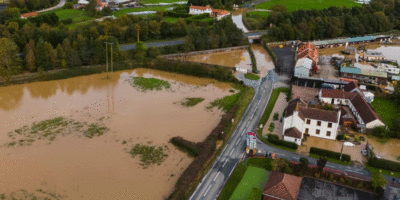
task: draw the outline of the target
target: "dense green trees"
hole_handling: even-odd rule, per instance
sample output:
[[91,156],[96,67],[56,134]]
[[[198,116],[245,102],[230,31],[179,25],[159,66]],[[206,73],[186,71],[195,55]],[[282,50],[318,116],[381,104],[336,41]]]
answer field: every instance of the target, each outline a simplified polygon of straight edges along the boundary
[[17,57],[18,52],[19,54],[18,46],[11,40],[7,38],[0,38],[0,76],[6,79],[7,80],[9,80],[11,76],[17,74],[21,69],[20,61],[19,57]]
[[[394,28],[400,28],[400,5],[399,0],[373,0],[370,5],[364,5],[361,7],[345,8],[347,7],[331,7],[321,10],[299,10],[289,13],[284,11],[285,9],[281,6],[276,6],[279,12],[272,12],[266,20],[261,20],[263,25],[258,29],[264,29],[268,27],[272,24],[273,27],[269,28],[269,34],[264,38],[269,41],[278,41],[298,39],[301,40],[312,40],[330,38],[334,38],[342,36],[356,36],[378,32],[383,32],[391,30]],[[251,20],[252,15],[247,15],[254,27],[257,23]]]
[[23,0],[25,1],[17,0],[10,0],[10,4],[9,5],[10,7],[14,7],[22,9],[26,9],[29,11],[35,11],[50,7],[55,5],[60,1],[58,0]]

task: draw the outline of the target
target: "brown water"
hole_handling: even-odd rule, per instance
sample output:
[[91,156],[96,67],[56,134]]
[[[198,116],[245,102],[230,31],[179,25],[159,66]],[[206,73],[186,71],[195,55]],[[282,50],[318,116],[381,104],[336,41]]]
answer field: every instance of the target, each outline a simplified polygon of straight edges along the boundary
[[251,47],[253,51],[254,55],[256,59],[257,67],[260,71],[260,76],[265,76],[269,70],[274,70],[274,64],[269,54],[266,50],[266,49],[261,46],[263,45],[257,44],[252,44]]
[[[167,142],[172,136],[182,136],[191,141],[198,142],[203,140],[217,124],[222,113],[217,110],[208,111],[204,108],[213,100],[230,94],[231,85],[224,83],[218,83],[210,79],[197,78],[146,69],[139,69],[113,73],[113,79],[104,79],[106,73],[48,82],[39,82],[0,88],[0,150],[0,193],[8,193],[22,189],[36,194],[38,189],[62,195],[68,199],[161,199],[170,193],[180,175],[192,160]],[[53,141],[36,140],[31,146],[13,147],[6,147],[2,145],[12,140],[6,136],[8,132],[26,125],[30,126],[34,122],[50,119],[61,116],[77,121],[90,123],[99,122],[100,117],[107,117],[101,122],[111,130],[102,135],[91,139],[80,136],[79,132],[58,138]],[[134,144],[152,142],[152,145],[166,145],[168,157],[160,166],[153,166],[145,170],[138,164],[139,158],[132,159],[124,149],[130,149]],[[131,75],[157,78],[169,81],[171,85],[170,90],[142,92],[138,91],[127,82]],[[188,97],[204,97],[204,101],[191,108],[182,107],[179,102]],[[121,143],[126,140],[126,144]]]
[[236,50],[232,50],[228,51],[211,53],[205,54],[194,55],[188,58],[189,61],[211,64],[219,65],[231,67],[236,67],[244,69],[252,69],[252,64],[250,56],[247,50],[248,49],[240,49]]
[[235,11],[232,14],[232,20],[238,28],[242,29],[244,33],[250,32],[249,31],[245,26],[243,22],[243,18],[242,16],[245,12],[246,9],[239,9]]
[[385,159],[396,161],[398,161],[397,158],[400,154],[399,150],[400,148],[400,140],[398,139],[391,139],[386,143],[381,143],[377,141],[377,139],[372,137],[370,138],[364,135],[364,136],[369,143],[373,148],[374,153],[379,155],[380,156]]

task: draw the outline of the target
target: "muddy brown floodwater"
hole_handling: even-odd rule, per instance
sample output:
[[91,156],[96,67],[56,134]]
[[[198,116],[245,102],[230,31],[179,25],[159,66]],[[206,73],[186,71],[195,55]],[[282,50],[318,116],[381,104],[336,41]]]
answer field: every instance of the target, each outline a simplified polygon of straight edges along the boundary
[[[230,94],[231,85],[224,83],[220,83],[210,79],[198,78],[145,69],[115,72],[112,79],[104,79],[106,73],[55,81],[39,82],[0,88],[0,161],[0,194],[23,190],[37,194],[37,190],[60,195],[66,199],[161,199],[169,195],[181,173],[185,170],[192,160],[167,142],[174,136],[181,136],[193,142],[202,141],[219,122],[222,112],[218,110],[209,110],[205,108],[211,101]],[[100,121],[110,130],[103,135],[91,138],[79,137],[80,133],[57,137],[54,141],[36,140],[31,146],[9,147],[2,146],[11,140],[7,133],[23,126],[60,116],[80,122],[94,123]],[[139,158],[132,158],[124,149],[129,149],[137,143],[167,146],[168,158],[159,166],[155,165],[144,170],[139,164]],[[151,77],[169,81],[171,88],[167,90],[143,92],[137,91],[128,81],[132,75],[136,76]],[[179,102],[188,97],[204,97],[204,101],[193,107],[182,107]]]
[[260,76],[264,77],[268,72],[270,70],[274,70],[274,64],[269,54],[266,50],[267,49],[263,48],[261,44],[252,44],[251,47],[253,52],[256,59],[257,67],[260,71]]

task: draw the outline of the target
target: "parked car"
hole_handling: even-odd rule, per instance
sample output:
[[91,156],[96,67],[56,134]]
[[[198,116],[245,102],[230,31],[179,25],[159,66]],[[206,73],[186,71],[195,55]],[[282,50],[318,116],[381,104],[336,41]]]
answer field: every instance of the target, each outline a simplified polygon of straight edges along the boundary
[[382,158],[380,156],[376,154],[375,157],[379,159]]

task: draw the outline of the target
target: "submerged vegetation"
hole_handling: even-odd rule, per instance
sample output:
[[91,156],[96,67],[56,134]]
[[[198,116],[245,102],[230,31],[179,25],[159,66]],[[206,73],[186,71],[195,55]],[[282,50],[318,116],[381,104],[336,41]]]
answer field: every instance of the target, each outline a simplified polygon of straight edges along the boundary
[[187,98],[180,104],[187,107],[191,107],[196,105],[204,100],[204,98],[200,97],[196,98]]
[[160,165],[167,157],[169,155],[164,152],[169,149],[168,148],[167,146],[164,146],[164,148],[160,146],[151,146],[140,144],[136,144],[129,152],[129,153],[134,158],[139,155],[140,157],[140,165],[145,169],[155,164]]
[[135,77],[133,77],[132,80],[132,85],[136,87],[142,91],[155,90],[159,91],[163,89],[163,88],[168,89],[170,88],[170,83],[167,81],[162,80],[154,78]]
[[15,191],[8,193],[4,193],[0,194],[0,199],[10,199],[14,200],[19,199],[23,199],[42,200],[60,199],[64,199],[68,197],[66,195],[62,195],[47,191],[41,189],[37,189],[37,190],[33,192],[29,192],[23,189]]
[[240,93],[236,93],[238,94],[229,95],[224,97],[220,99],[217,99],[212,102],[211,102],[210,106],[207,107],[207,109],[211,109],[212,108],[217,107],[225,112],[226,112],[232,108],[232,107],[238,100],[241,95]]
[[45,120],[38,122],[34,122],[31,127],[27,126],[17,129],[8,133],[8,137],[12,139],[12,141],[5,144],[6,147],[30,145],[37,140],[46,140],[51,141],[55,140],[58,136],[62,136],[73,133],[71,131],[78,132],[83,132],[83,136],[90,138],[94,136],[100,136],[104,134],[109,129],[104,126],[99,124],[90,124],[88,127],[86,122],[76,122],[72,119],[68,120],[63,117],[56,117],[56,118]]

